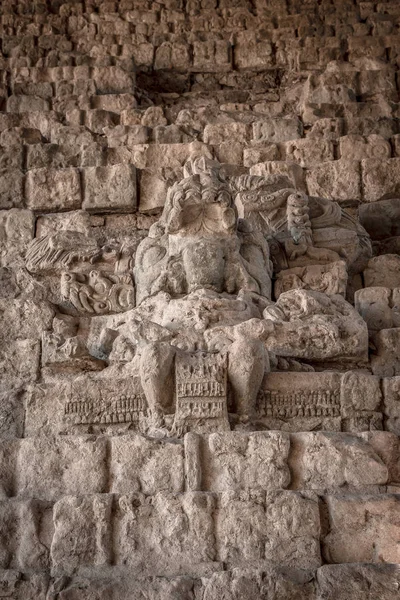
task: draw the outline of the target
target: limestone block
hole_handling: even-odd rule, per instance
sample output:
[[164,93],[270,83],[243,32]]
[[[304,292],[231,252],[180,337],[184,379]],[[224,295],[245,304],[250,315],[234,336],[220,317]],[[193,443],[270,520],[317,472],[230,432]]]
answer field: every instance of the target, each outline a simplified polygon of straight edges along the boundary
[[264,597],[270,597],[276,600],[315,600],[315,584],[313,575],[308,571],[297,569],[274,568],[268,565],[264,567],[254,568],[249,567],[245,568],[238,567],[228,571],[214,573],[208,578],[204,580],[204,600],[217,600],[224,598],[231,600],[253,600]]
[[354,71],[340,71],[328,70],[324,73],[320,74],[311,74],[308,78],[303,90],[303,101],[313,104],[340,104],[352,102],[356,100],[356,75]]
[[169,123],[165,117],[163,109],[161,106],[149,106],[142,115],[140,123],[144,126],[152,128],[158,126],[166,125]]
[[55,437],[27,438],[21,441],[18,456],[18,461],[16,489],[18,496],[27,497],[33,497],[44,500],[54,501],[65,495],[79,495],[99,493],[104,492],[107,482],[106,463],[107,451],[106,440],[100,437],[88,436],[63,436]]
[[330,529],[323,542],[323,552],[327,562],[332,563],[383,562],[398,563],[400,559],[400,549],[398,541],[400,534],[400,495],[392,494],[384,494],[380,495],[361,495],[327,496],[326,501],[329,514]]
[[98,134],[103,134],[105,128],[112,127],[118,125],[120,120],[119,115],[113,112],[99,109],[101,110],[93,109],[95,110],[91,110],[85,111],[84,122],[85,126],[91,131]]
[[307,289],[322,292],[328,295],[340,294],[345,297],[348,275],[345,261],[338,261],[333,263],[329,263],[325,265],[312,265],[301,267],[297,267],[283,270],[276,274],[276,278],[274,286],[274,295],[277,300],[281,293],[294,289]]
[[347,160],[355,160],[359,161],[363,159],[389,159],[391,156],[391,147],[390,142],[383,137],[375,134],[369,136],[353,135],[342,136],[339,141],[340,157]]
[[206,41],[198,41],[193,43],[193,62],[192,71],[205,72],[215,72],[228,71],[232,69],[231,50],[231,46],[229,42],[224,40],[216,40],[210,39]]
[[270,119],[263,121],[257,121],[253,123],[253,139],[257,142],[265,142],[278,143],[297,139],[302,137],[302,125],[300,120],[293,118],[285,117],[287,118],[280,118]]
[[[23,169],[23,146],[20,140],[14,140],[10,139],[5,141],[4,145],[0,146],[0,170],[7,169],[7,170],[14,169]],[[0,140],[2,141],[4,134],[0,135]]]
[[97,495],[77,496],[65,496],[53,506],[54,532],[50,551],[53,573],[67,573],[86,567],[103,566],[111,563],[111,523],[112,495]]
[[187,70],[189,68],[191,60],[189,50],[189,45],[184,43],[174,43],[164,42],[155,50],[154,63],[154,70],[169,69]]
[[385,160],[377,159],[365,159],[361,161],[362,178],[363,186],[363,193],[364,201],[371,202],[387,198],[396,198],[400,193],[400,158],[390,158]]
[[168,187],[167,182],[162,173],[156,173],[146,169],[140,172],[139,204],[139,210],[142,212],[149,212],[157,210],[163,207],[165,202]]
[[261,492],[241,492],[223,492],[220,497],[215,519],[218,559],[231,565],[236,565],[246,561],[268,560],[270,563],[301,568],[315,568],[321,564],[319,545],[320,524],[317,497],[288,491],[267,492],[266,496]]
[[400,235],[400,198],[378,201],[368,204],[362,204],[359,208],[359,218],[361,223],[373,240],[380,240],[391,237]]
[[24,183],[24,176],[22,170],[17,169],[0,168],[0,209],[22,208],[24,195],[23,191]]
[[383,388],[384,406],[384,412],[386,416],[392,417],[396,417],[400,418],[400,377],[396,376],[394,377],[385,377],[382,381]]
[[382,397],[379,378],[370,374],[366,371],[359,371],[355,370],[346,372],[341,379],[341,411],[343,416],[353,416],[360,412],[367,411],[374,411],[378,410]]
[[202,478],[204,489],[212,492],[250,490],[263,490],[288,487],[290,480],[290,475],[287,463],[290,442],[288,434],[277,432],[258,432],[250,433],[233,432],[229,433],[216,433],[204,438],[203,442],[204,446],[202,460]]
[[0,438],[9,438],[22,437],[24,426],[24,420],[25,414],[22,391],[17,389],[2,389],[0,392]]
[[250,133],[248,124],[237,122],[227,122],[229,123],[213,124],[209,124],[204,127],[204,140],[205,144],[218,145],[227,141],[232,142],[246,143],[249,139]]
[[332,140],[336,141],[342,134],[344,129],[344,124],[345,122],[343,118],[330,118],[326,117],[324,118],[312,118],[312,126],[309,132],[306,132],[306,136],[313,139],[322,138],[328,140]]
[[356,161],[342,160],[327,162],[306,171],[306,181],[309,195],[327,198],[338,201],[351,200],[361,200],[361,182],[360,163]]
[[320,138],[316,139],[308,138],[303,139],[293,140],[282,144],[282,150],[287,160],[295,162],[305,168],[320,164],[322,162],[334,160],[334,154],[332,142],[326,139]]
[[0,566],[4,569],[32,570],[39,571],[49,569],[49,547],[52,533],[51,516],[51,508],[35,500],[23,501],[9,499],[0,501]]
[[316,490],[322,491],[328,489],[354,487],[361,487],[369,485],[382,485],[388,481],[388,468],[370,445],[355,435],[340,433],[316,432],[306,432],[302,433],[291,433],[290,438],[291,444],[290,463],[292,478],[291,489]]
[[397,102],[398,98],[396,87],[395,75],[393,71],[389,69],[371,70],[360,70],[358,77],[358,90],[362,100],[371,100],[376,95],[381,98],[382,94],[389,101]]
[[188,159],[193,156],[205,156],[212,159],[210,148],[205,144],[196,141],[186,144],[173,144],[175,145],[163,144],[158,145],[154,144],[137,147],[137,151],[142,153],[140,166],[137,167],[142,169],[147,168],[154,170],[158,170],[163,168],[176,169],[180,169]]
[[116,565],[127,565],[137,573],[152,575],[167,575],[185,573],[197,573],[203,564],[215,561],[215,552],[213,523],[214,497],[210,494],[198,492],[188,492],[184,494],[159,493],[149,498],[139,494],[118,497],[114,534],[114,538],[117,542],[114,553]]
[[0,345],[0,379],[4,388],[17,388],[32,383],[37,380],[39,371],[40,353],[40,340],[25,339],[23,340],[9,341],[5,344]]
[[273,65],[273,57],[272,46],[269,40],[258,38],[257,34],[250,31],[245,31],[237,34],[234,46],[234,63],[237,69],[259,69],[264,70],[267,65]]
[[50,110],[50,105],[49,101],[45,99],[38,96],[32,95],[11,95],[7,100],[7,112],[12,113],[21,113],[25,112],[36,111],[41,112]]
[[274,175],[274,174],[287,176],[296,188],[302,191],[306,191],[304,172],[303,168],[299,165],[293,162],[277,161],[265,161],[267,162],[258,163],[250,167],[250,174],[263,176]]
[[63,418],[65,405],[71,394],[71,387],[69,382],[64,381],[60,381],[56,383],[42,384],[29,386],[24,400],[26,413],[24,434],[26,437],[35,436],[51,436],[65,431],[66,427]]
[[[368,442],[368,443],[384,463],[388,470],[388,483],[400,483],[400,440],[398,436],[393,433],[386,431],[369,431],[367,432],[359,433],[358,437]],[[385,385],[385,380],[384,378],[383,385]]]
[[400,362],[399,358],[400,354],[400,328],[391,328],[389,329],[383,329],[376,333],[374,337],[374,342],[376,349],[376,354],[371,356],[371,361],[372,371],[375,375],[383,377],[390,377],[396,375],[400,375]]
[[98,94],[116,94],[132,93],[134,90],[135,78],[133,72],[128,72],[117,66],[111,66],[109,67],[94,67],[92,70],[92,78],[94,81],[96,88]]
[[17,460],[20,442],[20,440],[10,439],[0,439],[0,496],[2,499],[16,495],[15,492],[15,483]]
[[83,208],[90,211],[107,211],[118,210],[133,211],[136,206],[136,172],[134,167],[130,165],[116,165],[108,167],[94,167],[85,169],[84,174],[84,197]]
[[369,331],[373,333],[382,329],[387,329],[400,326],[400,319],[399,308],[397,300],[399,288],[391,289],[384,287],[368,287],[356,291],[354,298],[356,308],[367,323]]
[[364,272],[364,283],[365,287],[377,286],[391,289],[400,287],[400,257],[396,254],[389,254],[375,257],[370,259]]
[[[40,338],[43,331],[50,329],[55,311],[45,302],[39,298],[32,299],[27,296],[14,299],[0,299],[0,326],[2,339],[11,341]],[[33,285],[30,290],[31,297],[34,295]]]
[[317,570],[317,600],[375,600],[377,597],[380,600],[397,600],[400,583],[400,566],[393,564],[339,564],[335,565],[324,565]]
[[15,570],[2,570],[0,573],[0,589],[3,597],[10,598],[14,600],[46,600],[47,596],[47,592],[49,585],[49,575],[44,573],[23,574],[19,571]]
[[129,125],[118,125],[114,127],[104,127],[104,133],[107,137],[107,143],[109,148],[116,148],[123,147],[131,150],[135,145],[148,143],[150,131],[149,128],[139,124]]
[[197,138],[197,134],[186,133],[186,132],[175,124],[163,126],[157,126],[153,129],[152,134],[152,139],[155,143],[160,144],[170,144],[187,143]]
[[11,209],[11,210],[0,211],[0,237],[2,241],[0,249],[0,260],[2,266],[15,266],[23,263],[23,259],[28,243],[33,239],[34,233],[34,217],[32,212],[28,210]]
[[27,175],[26,188],[27,204],[30,209],[40,211],[71,210],[80,208],[81,202],[81,193],[79,172],[73,168],[59,169],[43,168],[29,171]]
[[184,465],[183,448],[182,444],[163,442],[153,439],[149,439],[134,434],[111,438],[110,474],[111,480],[110,491],[120,494],[127,494],[135,492],[141,492],[147,495],[151,495],[160,492],[182,492],[184,483]]
[[243,163],[245,167],[251,167],[254,165],[268,161],[276,161],[280,159],[279,145],[275,144],[271,143],[271,144],[266,143],[266,144],[259,145],[246,148],[243,149]]

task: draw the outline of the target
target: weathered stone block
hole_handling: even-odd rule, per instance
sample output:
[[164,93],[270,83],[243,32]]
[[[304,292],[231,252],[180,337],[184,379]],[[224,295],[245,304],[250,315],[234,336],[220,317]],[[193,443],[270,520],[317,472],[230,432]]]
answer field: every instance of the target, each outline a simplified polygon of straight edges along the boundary
[[400,562],[400,550],[398,542],[400,534],[400,495],[392,494],[382,495],[362,495],[328,496],[326,500],[329,516],[330,530],[323,542],[323,551],[327,562],[332,563],[383,562],[396,563]]
[[133,211],[136,207],[136,172],[134,167],[130,165],[116,165],[108,167],[95,167],[85,169],[83,177],[84,179],[84,197],[83,208],[87,210],[96,211],[108,211],[116,210]]
[[373,600],[378,597],[381,600],[397,600],[400,581],[400,569],[398,565],[390,564],[340,564],[336,565],[324,565],[317,570],[317,600]]
[[23,259],[28,243],[33,239],[34,233],[34,217],[32,212],[28,210],[11,209],[6,211],[0,211],[0,237],[2,241],[0,249],[0,260],[2,266],[15,266],[23,264]]
[[[355,296],[355,306],[367,324],[369,332],[375,332],[381,329],[387,329],[396,326],[394,323],[394,316],[390,305],[391,301],[392,291],[387,287],[369,287],[356,291]],[[400,325],[400,321],[397,325]]]
[[292,433],[290,437],[291,444],[290,459],[289,463],[291,468],[292,476],[291,489],[324,491],[322,490],[344,487],[361,487],[369,485],[382,485],[388,481],[388,468],[370,445],[355,435],[340,433],[316,432]]
[[51,509],[37,501],[22,501],[9,499],[0,502],[0,564],[3,569],[33,570],[38,571],[49,570],[49,546],[52,534],[51,517]]
[[202,473],[203,489],[215,492],[235,490],[263,490],[288,487],[290,480],[290,475],[287,463],[290,442],[288,434],[277,432],[248,433],[234,432],[230,433],[215,433],[203,438]]
[[321,563],[319,547],[319,514],[317,498],[294,492],[280,491],[282,492],[267,492],[266,496],[261,492],[225,492],[221,494],[215,518],[218,549],[218,559],[233,566],[245,561],[269,560],[269,562],[286,566],[295,566],[299,568],[317,568]]
[[18,169],[1,168],[0,171],[0,209],[22,208],[24,195],[23,191],[24,183],[24,176],[22,171]]
[[248,141],[250,133],[248,125],[244,123],[228,122],[230,123],[212,124],[206,125],[204,129],[204,140],[205,144],[218,145],[227,141],[234,142],[244,143]]
[[238,33],[234,47],[234,63],[237,69],[259,69],[264,70],[267,65],[273,65],[273,57],[272,46],[269,40],[265,39],[260,39],[257,35],[250,31],[246,31]]
[[26,186],[27,205],[30,209],[40,211],[73,210],[81,207],[81,193],[79,172],[75,168],[59,169],[43,168],[29,171],[27,175]]
[[346,417],[354,415],[363,411],[374,411],[378,410],[382,397],[379,378],[370,374],[366,371],[355,371],[347,371],[341,378],[341,409],[342,415]]
[[341,159],[360,161],[364,159],[389,159],[391,156],[391,147],[390,142],[383,137],[375,134],[369,136],[351,135],[344,136],[340,138],[339,143],[340,155]]
[[379,240],[400,235],[400,198],[377,201],[370,204],[362,204],[359,208],[359,217],[360,221],[373,240]]
[[282,144],[282,149],[286,159],[290,161],[296,162],[305,168],[314,166],[324,162],[334,160],[333,144],[328,140],[321,138],[314,139],[310,138],[294,140]]
[[65,436],[49,438],[28,438],[21,441],[18,456],[18,466],[16,472],[16,491],[18,496],[33,497],[44,500],[54,501],[65,495],[79,495],[99,493],[106,491],[107,477],[106,467],[107,449],[105,438],[86,436]]
[[140,492],[149,495],[159,492],[182,492],[184,483],[184,468],[183,445],[147,439],[139,435],[126,435],[118,437],[112,437],[111,442],[110,473],[111,481],[111,491],[120,494],[127,494],[135,492]]
[[366,159],[361,161],[361,165],[363,186],[363,194],[365,202],[374,202],[381,199],[397,197],[400,195],[400,158],[385,159],[387,160],[377,159]]
[[51,557],[53,572],[58,573],[68,573],[81,568],[108,565],[111,560],[111,521],[112,495],[89,495],[80,497],[70,496],[65,496],[55,504],[53,509],[54,529],[54,534],[51,545]]
[[374,342],[376,349],[376,354],[371,355],[371,360],[372,372],[376,375],[382,377],[390,377],[396,375],[400,375],[400,362],[399,358],[400,354],[400,328],[391,328],[378,331],[374,337]]
[[202,569],[202,565],[216,560],[213,517],[214,507],[214,496],[206,493],[188,492],[184,494],[159,493],[149,498],[139,494],[119,497],[114,532],[114,538],[117,542],[114,553],[116,565],[123,564],[135,569],[136,573],[151,575],[190,573],[195,573]]
[[253,139],[257,142],[270,142],[275,143],[284,142],[288,140],[294,140],[302,137],[302,125],[300,120],[292,118],[276,118],[263,121],[256,121],[253,125]]
[[50,581],[49,575],[44,573],[23,574],[19,571],[15,570],[4,570],[0,572],[0,590],[4,597],[13,599],[14,600],[46,600]]
[[361,200],[361,180],[360,163],[356,161],[342,160],[327,162],[306,171],[306,179],[308,191],[310,195],[322,197],[340,201],[349,200]]
[[377,286],[391,289],[400,287],[400,257],[396,254],[388,254],[375,257],[370,259],[364,272],[364,281],[365,287]]
[[204,600],[220,600],[223,596],[230,600],[253,600],[263,597],[263,595],[270,596],[276,600],[315,600],[315,583],[313,575],[308,571],[303,571],[299,569],[275,568],[269,565],[257,568],[235,568],[229,571],[213,573],[209,578],[204,580]]

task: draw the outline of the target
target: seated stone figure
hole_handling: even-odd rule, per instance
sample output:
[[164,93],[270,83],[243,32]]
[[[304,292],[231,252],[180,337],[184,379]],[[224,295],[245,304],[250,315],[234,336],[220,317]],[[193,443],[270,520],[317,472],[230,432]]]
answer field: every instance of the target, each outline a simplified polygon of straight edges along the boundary
[[[356,311],[340,296],[330,298],[322,293],[296,289],[282,293],[276,305],[271,300],[271,283],[272,269],[268,246],[262,231],[255,231],[246,220],[238,219],[232,185],[220,176],[218,165],[204,158],[186,163],[183,179],[170,188],[161,218],[150,230],[147,238],[142,241],[137,250],[134,272],[136,287],[136,308],[124,314],[118,328],[119,334],[135,341],[141,381],[155,427],[163,427],[165,412],[171,412],[174,399],[174,363],[180,364],[182,357],[198,355],[203,358],[202,371],[213,369],[207,364],[207,358],[219,354],[227,357],[227,377],[234,396],[234,410],[245,423],[253,416],[258,392],[265,373],[270,369],[270,354],[316,361],[350,359],[361,360],[366,356],[368,339],[366,325]],[[292,235],[295,243],[307,236],[307,225],[301,213],[302,196],[291,190],[288,196],[293,206],[299,208],[297,222],[293,211]],[[193,383],[192,393],[201,392],[203,384]]]

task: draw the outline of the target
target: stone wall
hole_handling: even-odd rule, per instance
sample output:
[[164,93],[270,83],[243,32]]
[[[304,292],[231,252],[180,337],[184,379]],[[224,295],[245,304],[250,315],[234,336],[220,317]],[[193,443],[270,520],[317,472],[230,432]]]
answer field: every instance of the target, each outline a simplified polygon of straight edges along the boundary
[[[0,596],[20,600],[227,599],[396,600],[400,593],[400,76],[400,3],[351,0],[168,0],[157,2],[141,0],[2,0],[0,7],[0,374]],[[223,200],[242,220],[222,231],[225,213],[218,214],[210,236],[195,238],[200,259],[189,255],[184,276],[172,268],[172,246],[195,233],[187,213],[173,232],[168,190],[201,180],[206,190],[220,188],[235,200]],[[191,303],[185,317],[197,311],[193,294],[199,288],[213,291],[204,301],[207,314],[223,324],[231,339],[223,349],[197,346],[196,332],[215,332],[197,316],[184,330],[185,345],[166,337],[165,315],[173,301]],[[185,412],[182,371],[193,369],[202,349],[202,371],[217,372],[215,381],[188,381],[198,404],[218,391],[209,413]],[[219,281],[207,246],[214,238],[221,244],[228,238],[223,260],[240,247]],[[147,279],[164,261],[164,250],[170,253],[163,281]],[[232,272],[240,262],[244,283],[234,288]],[[259,203],[284,197],[275,213]],[[152,243],[153,262],[148,268],[141,255]],[[144,311],[154,296],[157,318]],[[243,246],[262,249],[265,261],[248,251]],[[237,392],[250,368],[251,376],[242,395]],[[218,351],[229,363],[210,364]],[[173,408],[156,403],[171,394]],[[240,322],[233,315],[253,307]]]

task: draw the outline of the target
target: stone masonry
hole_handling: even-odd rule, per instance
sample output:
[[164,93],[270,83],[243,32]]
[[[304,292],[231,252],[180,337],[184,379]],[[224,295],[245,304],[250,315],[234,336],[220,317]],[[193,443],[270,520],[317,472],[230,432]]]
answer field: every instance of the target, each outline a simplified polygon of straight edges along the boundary
[[400,600],[400,4],[399,0],[0,0],[0,598],[39,600]]

